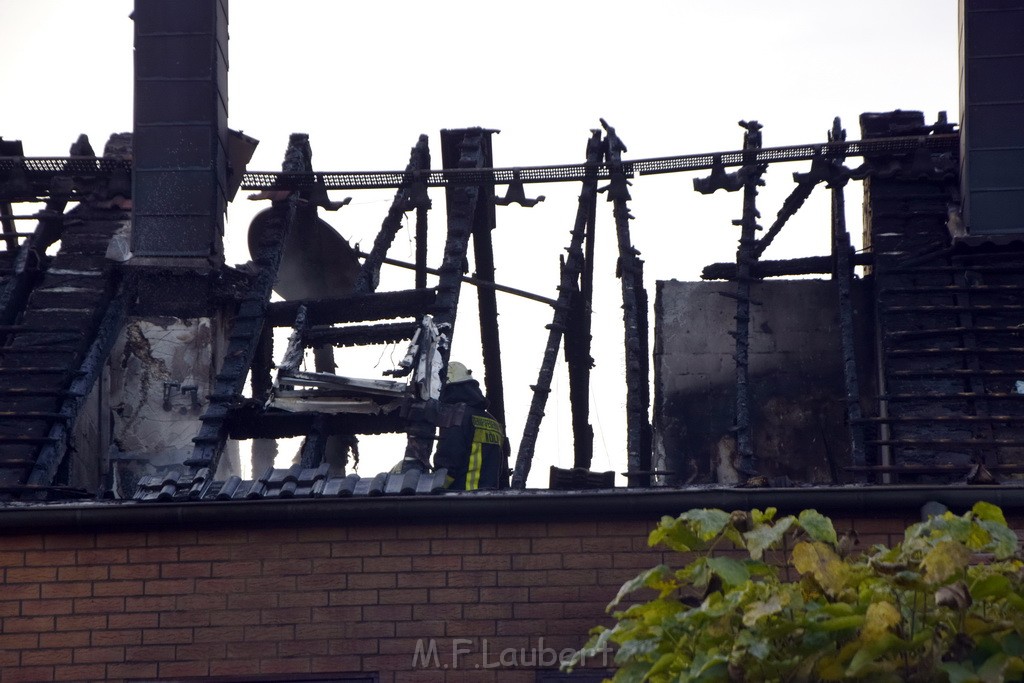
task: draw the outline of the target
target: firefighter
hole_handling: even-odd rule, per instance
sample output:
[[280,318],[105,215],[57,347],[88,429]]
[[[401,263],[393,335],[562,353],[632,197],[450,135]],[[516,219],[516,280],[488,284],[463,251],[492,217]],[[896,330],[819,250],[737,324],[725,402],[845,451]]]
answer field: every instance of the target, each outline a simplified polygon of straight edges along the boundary
[[486,410],[488,403],[479,385],[465,365],[458,362],[449,362],[446,382],[440,393],[440,402],[450,404],[465,404],[466,408],[461,423],[441,429],[437,449],[434,456],[435,468],[446,468],[448,473],[447,482],[451,490],[497,489],[502,487],[504,430],[501,424]]

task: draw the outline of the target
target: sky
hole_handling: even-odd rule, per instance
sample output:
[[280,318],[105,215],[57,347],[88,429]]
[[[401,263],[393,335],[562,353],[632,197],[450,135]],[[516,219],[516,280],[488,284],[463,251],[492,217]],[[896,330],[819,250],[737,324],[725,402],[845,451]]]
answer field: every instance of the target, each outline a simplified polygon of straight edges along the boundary
[[[915,108],[933,122],[941,109],[958,121],[957,0],[639,0],[633,3],[573,0],[488,3],[450,0],[371,2],[236,0],[230,4],[229,125],[261,141],[249,170],[279,170],[289,133],[309,133],[315,170],[402,170],[419,133],[429,135],[435,167],[440,163],[439,129],[478,126],[500,130],[493,143],[496,167],[581,163],[590,131],[606,118],[627,146],[624,160],[739,149],[742,142],[741,118],[760,120],[765,147],[820,142],[838,115],[852,140],[859,138],[859,113]],[[87,133],[98,151],[109,134],[132,127],[132,0],[0,0],[0,82],[5,92],[0,137],[23,140],[27,156],[63,156],[79,133]],[[653,307],[656,280],[694,280],[707,263],[735,260],[741,193],[704,196],[692,191],[692,173],[635,178],[632,189],[632,240],[645,262],[645,281]],[[625,472],[625,403],[620,286],[614,275],[615,243],[611,204],[598,206],[592,422],[596,433],[593,469]],[[495,241],[498,282],[555,298],[559,256],[569,240],[579,187],[563,183],[527,186],[527,195],[548,197],[535,208],[498,207]],[[516,453],[543,351],[552,311],[543,304],[499,295],[508,434]],[[550,395],[529,485],[546,487],[549,465],[573,466],[567,379],[561,367]],[[829,200],[819,189],[767,252],[765,259],[828,254]],[[351,242],[369,249],[391,202],[391,190],[334,194],[353,197],[351,205],[323,217]],[[452,355],[482,373],[473,292],[465,287]],[[265,206],[244,200],[244,191],[229,208],[225,238],[228,263],[246,262],[245,232],[253,215]],[[770,223],[804,164],[776,164],[770,170],[758,201],[764,224]],[[405,352],[391,347],[360,355],[339,355],[340,373],[376,378]],[[399,459],[402,442],[391,437],[365,441],[360,473],[373,474]],[[436,267],[443,248],[443,190],[432,190],[430,261]],[[388,256],[412,261],[414,248],[410,228],[402,231]],[[411,288],[412,273],[388,268],[380,289]],[[861,224],[856,194],[846,200],[851,233]]]

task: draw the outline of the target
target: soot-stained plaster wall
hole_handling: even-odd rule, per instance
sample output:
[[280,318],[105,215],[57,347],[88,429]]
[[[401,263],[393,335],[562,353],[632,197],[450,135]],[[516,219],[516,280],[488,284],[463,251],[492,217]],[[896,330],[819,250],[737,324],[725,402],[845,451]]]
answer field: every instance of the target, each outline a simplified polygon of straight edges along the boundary
[[[835,284],[830,281],[817,280],[757,281],[750,287],[753,301],[750,343],[750,382],[755,451],[762,473],[771,478],[787,477],[793,482],[827,483],[848,481],[849,445]],[[738,483],[742,478],[736,470],[734,433],[735,395],[734,328],[735,300],[719,293],[733,294],[736,284],[725,282],[681,282],[672,280],[657,282],[655,345],[655,457],[677,483]],[[857,339],[862,391],[870,386],[870,344],[864,313],[864,281],[855,281]]]

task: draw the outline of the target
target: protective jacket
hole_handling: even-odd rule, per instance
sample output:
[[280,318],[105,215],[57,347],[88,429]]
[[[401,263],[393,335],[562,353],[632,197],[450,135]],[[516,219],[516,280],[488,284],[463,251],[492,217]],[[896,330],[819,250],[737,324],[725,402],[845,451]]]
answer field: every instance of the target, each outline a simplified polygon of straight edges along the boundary
[[441,392],[440,402],[451,404],[464,403],[466,407],[461,423],[441,429],[438,445],[434,458],[435,468],[447,468],[451,483],[449,488],[456,490],[495,489],[500,487],[503,455],[504,433],[502,425],[486,411],[487,402],[476,380],[471,379],[445,385]]

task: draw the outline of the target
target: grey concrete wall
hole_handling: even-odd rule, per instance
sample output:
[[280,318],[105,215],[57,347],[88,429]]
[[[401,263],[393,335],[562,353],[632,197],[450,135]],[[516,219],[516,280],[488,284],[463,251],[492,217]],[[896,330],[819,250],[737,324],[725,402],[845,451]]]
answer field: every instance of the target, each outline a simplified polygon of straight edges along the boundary
[[[851,479],[843,469],[850,464],[835,284],[828,280],[777,280],[752,283],[752,312],[750,345],[750,381],[755,450],[763,474],[778,478],[787,477],[795,483],[845,481]],[[735,300],[719,293],[735,293],[735,283],[658,281],[655,308],[655,394],[654,419],[656,462],[674,473],[676,483],[737,483],[733,426],[735,411],[735,340],[729,333],[735,330]],[[858,360],[862,368],[871,355],[864,324],[858,324],[861,346]]]

